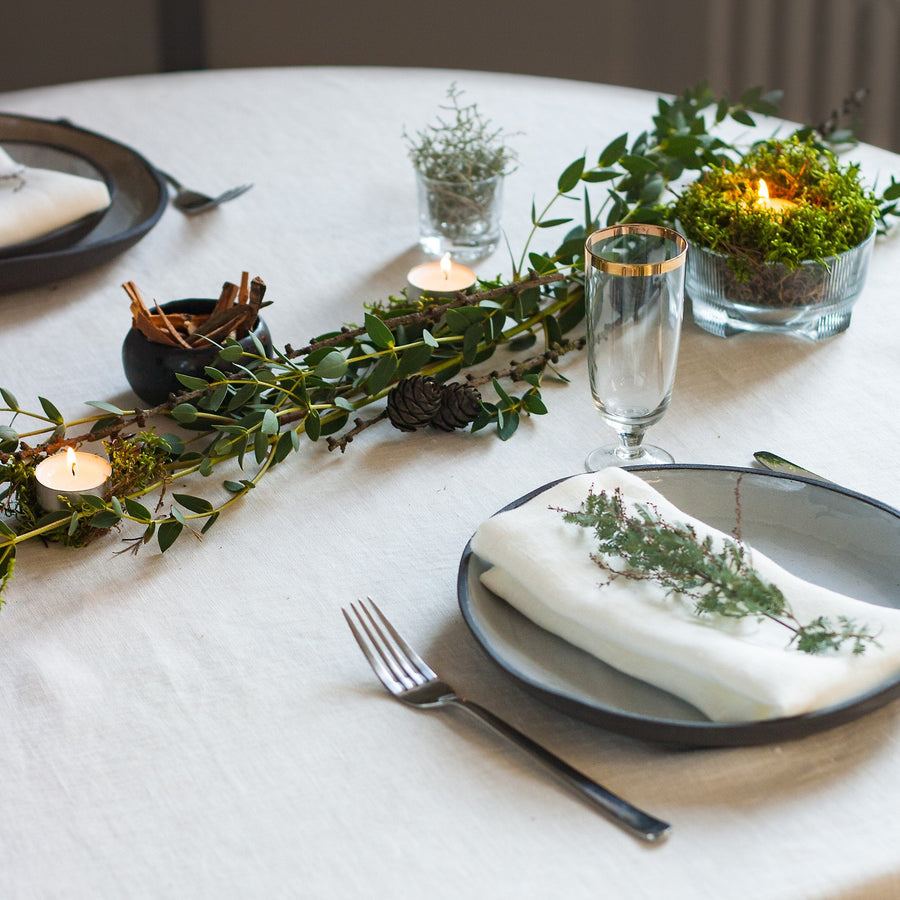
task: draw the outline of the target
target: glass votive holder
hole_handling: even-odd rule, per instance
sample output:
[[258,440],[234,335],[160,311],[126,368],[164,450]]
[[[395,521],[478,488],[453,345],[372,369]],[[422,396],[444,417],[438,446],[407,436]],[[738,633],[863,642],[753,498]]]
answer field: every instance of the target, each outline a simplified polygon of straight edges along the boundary
[[430,178],[417,171],[419,245],[427,253],[440,257],[449,251],[455,260],[472,261],[490,255],[499,244],[504,175],[500,174],[484,180],[458,181],[444,181]]

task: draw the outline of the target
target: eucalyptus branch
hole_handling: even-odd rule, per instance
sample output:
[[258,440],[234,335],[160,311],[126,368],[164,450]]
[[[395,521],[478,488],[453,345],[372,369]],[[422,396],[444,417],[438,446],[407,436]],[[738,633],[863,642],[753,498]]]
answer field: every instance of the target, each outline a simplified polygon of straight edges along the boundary
[[[566,276],[563,272],[546,273],[538,275],[531,271],[526,279],[512,281],[507,284],[470,293],[458,292],[454,299],[442,304],[426,305],[414,312],[381,319],[390,330],[410,325],[421,324],[437,321],[449,310],[467,306],[475,306],[507,296],[515,297],[529,290],[565,280]],[[297,349],[288,344],[285,351],[285,356],[290,359],[306,356],[318,350],[339,346],[347,342],[367,335],[367,327],[345,328],[338,333],[322,338],[314,338],[304,347]]]
[[[540,391],[544,378],[563,354],[582,348],[584,339],[569,336],[584,321],[584,241],[605,215],[607,224],[623,221],[671,223],[672,207],[661,198],[686,171],[700,172],[736,151],[711,133],[727,116],[752,127],[750,112],[774,113],[776,97],[753,88],[734,104],[716,99],[704,84],[672,99],[660,99],[652,127],[631,141],[623,134],[611,141],[593,164],[584,155],[564,168],[551,199],[538,214],[532,204],[532,228],[509,283],[482,280],[477,291],[440,302],[402,297],[367,306],[362,325],[348,324],[313,338],[298,350],[287,344],[270,359],[257,341],[257,353],[247,353],[236,340],[210,341],[219,348],[219,359],[200,376],[179,376],[183,389],[151,409],[121,409],[105,401],[89,401],[98,414],[69,421],[44,397],[39,411],[26,412],[7,389],[0,390],[10,421],[0,425],[0,593],[14,571],[16,546],[34,537],[77,546],[124,523],[143,527],[142,535],[124,538],[132,551],[155,538],[162,552],[201,519],[203,535],[222,512],[255,488],[265,474],[308,441],[327,439],[328,448],[344,450],[355,437],[383,420],[410,431],[391,416],[391,400],[415,379],[467,403],[466,416],[423,421],[447,429],[469,426],[473,432],[493,425],[503,441],[515,433],[521,416],[547,413]],[[107,447],[113,469],[112,488],[107,498],[86,497],[74,509],[45,514],[36,504],[33,469],[43,458],[62,449],[100,441]],[[230,496],[218,504],[175,489],[195,476],[209,477],[216,471],[228,473],[221,483]],[[498,137],[450,92],[464,147],[469,138]],[[811,622],[796,639],[798,646],[810,637],[820,648],[840,639],[866,642],[868,636],[834,628],[817,634]],[[537,235],[565,224],[570,228],[554,251],[535,252],[530,248]],[[525,360],[487,371],[486,362],[500,349],[518,354],[543,341]],[[892,180],[882,199],[881,215],[896,214],[900,204],[900,184]],[[549,218],[556,203],[580,199],[584,208],[578,222],[568,216]],[[359,410],[387,400],[388,408],[366,419]],[[501,382],[526,385],[519,397],[508,393]],[[148,494],[159,495],[153,513],[139,501]],[[482,398],[478,388],[491,384],[497,402]],[[159,423],[170,423],[175,434],[156,434]],[[599,184],[606,193],[599,201],[590,194]],[[30,418],[35,430],[19,427]]]

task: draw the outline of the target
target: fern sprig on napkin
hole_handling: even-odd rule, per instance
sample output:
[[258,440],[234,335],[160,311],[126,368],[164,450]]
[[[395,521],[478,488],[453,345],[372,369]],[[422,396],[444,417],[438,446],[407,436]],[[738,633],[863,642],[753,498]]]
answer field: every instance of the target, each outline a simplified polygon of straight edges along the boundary
[[738,540],[726,540],[721,549],[716,549],[710,536],[700,539],[692,525],[665,522],[651,505],[639,505],[630,513],[620,490],[611,494],[590,492],[578,511],[559,509],[568,523],[593,530],[599,549],[590,558],[613,578],[655,581],[671,595],[689,598],[694,601],[694,613],[700,617],[717,616],[733,619],[753,617],[759,620],[768,619],[793,632],[789,645],[802,652],[815,654],[838,649],[850,641],[853,654],[863,654],[870,645],[880,646],[865,625],[859,626],[851,619],[840,615],[835,622],[822,615],[805,624],[796,619],[783,593],[776,585],[764,581],[753,568],[745,545]]

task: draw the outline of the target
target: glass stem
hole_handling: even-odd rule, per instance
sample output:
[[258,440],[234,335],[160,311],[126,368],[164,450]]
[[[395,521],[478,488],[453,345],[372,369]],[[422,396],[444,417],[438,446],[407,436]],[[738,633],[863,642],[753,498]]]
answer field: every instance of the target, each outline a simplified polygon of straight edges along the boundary
[[616,448],[616,455],[623,459],[633,460],[639,458],[643,455],[642,442],[644,435],[643,429],[633,431],[621,432],[619,434],[621,445]]

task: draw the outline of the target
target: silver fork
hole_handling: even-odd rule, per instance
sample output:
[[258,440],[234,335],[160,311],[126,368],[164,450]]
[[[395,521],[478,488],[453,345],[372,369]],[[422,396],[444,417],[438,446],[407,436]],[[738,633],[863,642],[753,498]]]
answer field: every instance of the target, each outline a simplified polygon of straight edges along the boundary
[[451,705],[464,709],[529,753],[542,764],[581,794],[615,822],[637,837],[655,843],[665,838],[671,829],[670,825],[640,810],[597,783],[483,707],[461,697],[428,666],[391,624],[371,598],[367,598],[371,609],[363,602],[350,605],[357,621],[343,608],[343,614],[357,642],[381,682],[395,697],[415,707],[434,708]]
[[172,201],[174,206],[187,215],[195,215],[205,212],[240,196],[251,188],[253,184],[245,184],[229,189],[214,197],[186,188],[170,174],[160,169],[156,169],[176,190],[176,194]]

